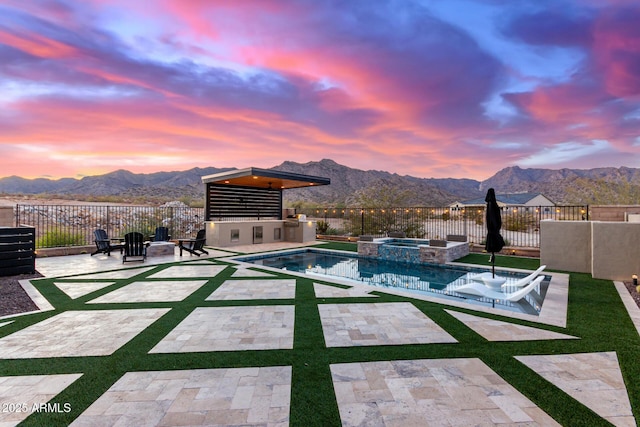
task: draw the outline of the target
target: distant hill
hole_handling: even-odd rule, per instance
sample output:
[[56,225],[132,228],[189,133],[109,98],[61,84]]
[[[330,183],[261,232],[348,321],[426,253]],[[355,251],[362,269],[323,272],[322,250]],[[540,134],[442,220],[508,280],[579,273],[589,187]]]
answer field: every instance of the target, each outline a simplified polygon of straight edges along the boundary
[[221,168],[209,167],[207,168],[195,168],[185,171],[160,172],[148,174],[135,174],[126,170],[118,170],[103,175],[89,176],[81,179],[65,178],[58,180],[40,179],[29,179],[13,176],[0,179],[0,193],[8,194],[80,196],[120,196],[125,198],[138,197],[150,197],[171,200],[186,196],[197,198],[202,198],[204,193],[204,186],[201,181],[201,176],[227,171],[235,168]]
[[318,162],[310,162],[302,164],[288,161],[272,168],[276,170],[327,177],[331,178],[331,184],[327,186],[292,190],[284,195],[289,200],[311,200],[325,204],[331,204],[340,203],[353,204],[353,195],[358,191],[374,185],[379,186],[383,185],[405,189],[414,194],[407,204],[418,206],[443,206],[460,198],[464,199],[478,197],[480,181],[466,179],[428,179],[405,176],[378,170],[360,170],[341,165],[332,160],[324,159]]
[[[535,192],[543,194],[556,203],[567,204],[600,203],[640,203],[640,169],[628,168],[600,168],[587,170],[569,169],[523,169],[516,166],[503,169],[490,178],[482,182],[470,179],[453,179],[420,178],[375,170],[360,170],[341,165],[330,159],[315,162],[301,163],[286,161],[271,169],[331,178],[331,185],[312,188],[304,188],[285,191],[285,202],[303,201],[324,205],[353,204],[356,192],[374,186],[382,186],[407,190],[412,195],[406,204],[417,206],[442,206],[453,202],[480,197],[492,186],[499,193]],[[200,177],[235,169],[208,167],[179,171],[136,174],[122,169],[102,175],[85,177],[81,179],[65,178],[57,180],[42,179],[27,179],[15,176],[0,178],[0,193],[4,194],[77,196],[109,196],[127,198],[148,198],[167,201],[188,197],[198,200],[204,197],[204,188]]]
[[588,169],[561,169],[557,170],[543,169],[525,169],[515,166],[503,169],[490,178],[481,183],[480,190],[483,192],[492,187],[499,193],[533,192],[543,194],[553,201],[560,204],[640,204],[640,169],[624,167],[616,168],[611,167]]

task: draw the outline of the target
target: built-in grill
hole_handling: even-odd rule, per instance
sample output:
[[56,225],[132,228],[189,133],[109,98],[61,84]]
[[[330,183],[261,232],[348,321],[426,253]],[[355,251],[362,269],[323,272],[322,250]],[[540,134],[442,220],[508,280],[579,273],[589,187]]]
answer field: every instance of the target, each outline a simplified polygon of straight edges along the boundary
[[300,220],[299,222],[298,218],[286,218],[284,221],[284,227],[299,227],[300,225]]
[[306,215],[302,214],[301,214],[297,216],[295,215],[289,215],[285,218],[284,223],[284,227],[300,227],[300,222],[302,221],[306,221]]

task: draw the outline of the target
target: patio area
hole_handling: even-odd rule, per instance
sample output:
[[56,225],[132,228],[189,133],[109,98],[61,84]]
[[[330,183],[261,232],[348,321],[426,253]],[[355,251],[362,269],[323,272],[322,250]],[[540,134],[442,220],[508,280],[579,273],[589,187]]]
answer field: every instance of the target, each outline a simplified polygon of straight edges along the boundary
[[[151,256],[143,263],[123,264],[119,254],[91,256],[81,255],[37,259],[36,268],[46,277],[22,283],[42,311],[0,318],[0,425],[131,425],[398,426],[539,425],[601,425],[634,426],[640,395],[637,361],[640,357],[640,312],[622,284],[571,286],[564,327],[541,324],[494,312],[387,293],[378,287],[357,286],[233,264],[224,259],[234,254],[293,248],[301,244],[281,243],[210,249],[208,256]],[[600,318],[616,326],[605,335],[587,326]],[[597,292],[601,306],[589,300]]]

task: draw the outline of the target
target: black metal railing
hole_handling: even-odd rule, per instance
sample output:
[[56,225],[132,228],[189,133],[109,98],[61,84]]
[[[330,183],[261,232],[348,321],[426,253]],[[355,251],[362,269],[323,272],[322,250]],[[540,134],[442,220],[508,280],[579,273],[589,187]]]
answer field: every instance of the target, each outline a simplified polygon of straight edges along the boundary
[[15,213],[16,217],[16,225],[26,224],[36,229],[36,248],[91,245],[94,241],[93,230],[98,229],[104,229],[109,237],[120,237],[131,231],[141,232],[145,236],[153,235],[156,227],[161,226],[167,227],[171,236],[175,238],[188,237],[195,237],[198,230],[204,227],[204,208],[175,207],[121,206],[64,205],[17,205]]
[[[483,244],[486,235],[485,214],[484,207],[470,208],[430,207],[374,208],[348,207],[325,207],[323,208],[298,209],[297,213],[306,215],[308,219],[318,220],[318,234],[349,236],[371,235],[377,237],[387,236],[391,232],[403,232],[407,237],[431,239],[445,239],[450,235],[465,235],[470,243]],[[502,228],[501,233],[507,246],[538,248],[540,221],[547,219],[558,220],[589,220],[588,205],[578,206],[523,206],[502,208]]]
[[[204,208],[176,207],[66,205],[15,205],[16,226],[27,225],[36,228],[36,248],[90,245],[94,243],[93,231],[98,228],[104,229],[110,237],[120,237],[130,231],[137,231],[149,236],[153,234],[157,226],[167,226],[172,237],[195,237],[198,230],[204,227]],[[378,237],[387,236],[390,232],[399,231],[410,237],[430,239],[445,239],[451,235],[465,235],[470,243],[483,244],[486,232],[484,207],[474,208],[426,207],[376,208],[348,207],[323,207],[323,208],[296,209],[296,214],[305,214],[309,220],[318,220],[318,234],[348,236],[372,235]],[[538,248],[540,221],[547,219],[560,220],[589,220],[589,205],[579,206],[552,206],[514,207],[502,209],[502,234],[508,246]],[[233,218],[238,220],[255,218]]]

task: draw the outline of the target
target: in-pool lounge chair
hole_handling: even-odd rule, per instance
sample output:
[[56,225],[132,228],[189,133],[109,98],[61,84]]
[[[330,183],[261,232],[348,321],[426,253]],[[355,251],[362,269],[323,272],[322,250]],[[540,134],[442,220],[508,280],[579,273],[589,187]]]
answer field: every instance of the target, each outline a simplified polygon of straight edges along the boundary
[[457,293],[461,293],[488,298],[495,300],[504,300],[512,302],[516,302],[523,298],[537,287],[544,280],[544,276],[538,276],[528,284],[515,292],[507,293],[495,291],[490,289],[482,283],[476,282],[471,282],[451,290]]
[[146,258],[147,244],[144,240],[143,234],[138,232],[132,232],[125,234],[125,238],[123,259],[123,263],[127,261],[133,261],[128,258],[138,258],[135,260],[143,261],[143,263]]
[[546,265],[542,265],[532,273],[525,277],[515,282],[511,283],[506,283],[501,286],[503,290],[506,288],[514,289],[515,288],[521,288],[525,286],[531,282],[535,278],[546,268]]
[[[502,289],[508,288],[512,289],[516,288],[520,288],[527,285],[545,269],[547,265],[542,265],[533,272],[527,276],[514,282],[506,282],[501,285]],[[470,280],[481,282],[488,278],[492,278],[492,272],[484,272],[474,275],[470,276]]]

